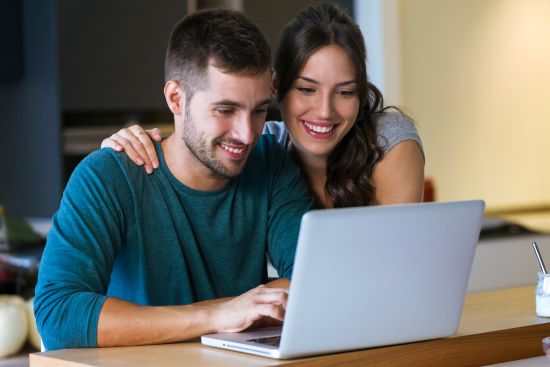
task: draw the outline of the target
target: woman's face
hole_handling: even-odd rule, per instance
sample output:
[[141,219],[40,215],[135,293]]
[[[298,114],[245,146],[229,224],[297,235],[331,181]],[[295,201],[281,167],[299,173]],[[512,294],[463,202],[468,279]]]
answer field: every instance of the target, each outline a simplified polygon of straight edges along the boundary
[[312,158],[326,158],[335,147],[349,131],[355,122],[360,104],[357,90],[356,69],[352,60],[340,46],[330,45],[320,49],[311,55],[291,87],[282,100],[281,109],[282,116],[290,133],[293,146],[301,156],[308,156]]

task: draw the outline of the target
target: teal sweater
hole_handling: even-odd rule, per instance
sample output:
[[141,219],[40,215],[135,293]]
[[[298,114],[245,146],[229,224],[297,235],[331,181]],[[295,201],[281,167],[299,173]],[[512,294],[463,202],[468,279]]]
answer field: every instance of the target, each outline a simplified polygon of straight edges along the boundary
[[148,175],[125,156],[108,149],[96,151],[83,160],[75,170],[65,190],[60,207],[54,218],[40,266],[35,299],[35,313],[39,330],[46,349],[97,347],[97,326],[99,314],[106,297],[112,296],[142,305],[181,305],[214,298],[238,295],[266,281],[266,252],[280,275],[290,279],[301,215],[311,208],[311,200],[296,168],[287,154],[271,136],[263,136],[250,156],[244,172],[220,190],[209,192],[196,191],[179,182],[168,169],[160,145],[156,145],[161,167]]

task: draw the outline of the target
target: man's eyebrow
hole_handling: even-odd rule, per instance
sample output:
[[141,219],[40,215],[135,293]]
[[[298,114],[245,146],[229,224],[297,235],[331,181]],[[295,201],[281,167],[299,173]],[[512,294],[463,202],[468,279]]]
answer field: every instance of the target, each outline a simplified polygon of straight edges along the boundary
[[222,100],[214,102],[209,105],[214,106],[228,106],[240,108],[244,106],[242,104],[235,101],[224,99],[226,100]]
[[259,107],[264,105],[268,105],[272,102],[272,98],[267,98],[265,99],[259,103],[258,103],[256,107]]
[[[319,84],[321,83],[316,80],[308,77],[302,76],[298,76],[297,80],[298,79],[301,79],[308,82],[315,84]],[[357,83],[357,81],[355,80],[347,80],[349,81],[345,81],[337,83],[336,86],[342,86]]]
[[[225,99],[223,100],[217,101],[210,104],[212,106],[224,106],[229,107],[244,108],[244,105],[238,102],[231,100]],[[272,99],[271,98],[267,98],[258,103],[256,107],[262,106],[271,103]]]

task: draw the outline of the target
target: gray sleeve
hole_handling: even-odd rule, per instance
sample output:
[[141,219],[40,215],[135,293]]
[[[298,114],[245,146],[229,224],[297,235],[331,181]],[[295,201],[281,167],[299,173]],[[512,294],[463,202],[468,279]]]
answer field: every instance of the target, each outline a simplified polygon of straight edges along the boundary
[[394,146],[403,141],[408,140],[415,140],[424,154],[423,146],[418,132],[416,127],[410,119],[399,112],[382,112],[376,117],[377,133],[377,142],[381,147],[384,155],[388,153]]
[[287,146],[289,140],[289,136],[288,131],[283,121],[266,121],[263,131],[263,134],[270,134],[275,135],[278,143],[283,146]]

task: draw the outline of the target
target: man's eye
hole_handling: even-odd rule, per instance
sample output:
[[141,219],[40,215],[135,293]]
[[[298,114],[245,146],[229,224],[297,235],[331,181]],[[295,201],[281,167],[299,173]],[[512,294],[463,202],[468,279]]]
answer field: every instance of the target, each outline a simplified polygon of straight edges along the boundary
[[222,108],[218,108],[217,107],[216,112],[220,114],[220,115],[227,116],[232,114],[234,110],[232,109]]
[[258,108],[260,109],[256,109],[252,112],[255,114],[262,114],[267,113],[267,109],[265,108]]
[[311,94],[315,92],[315,90],[311,88],[305,87],[297,87],[297,91],[298,90],[305,94]]

